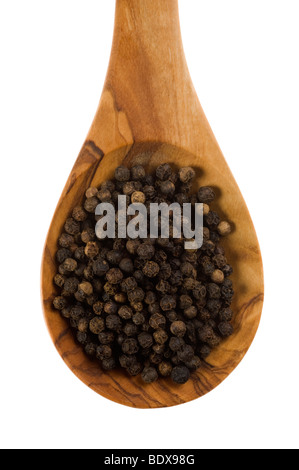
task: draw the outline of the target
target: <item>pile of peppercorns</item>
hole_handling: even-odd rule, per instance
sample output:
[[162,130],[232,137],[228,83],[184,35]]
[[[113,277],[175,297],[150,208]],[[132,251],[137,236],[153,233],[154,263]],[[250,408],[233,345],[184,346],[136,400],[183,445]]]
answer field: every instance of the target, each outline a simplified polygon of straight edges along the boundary
[[[231,232],[230,223],[221,220],[218,214],[210,206],[216,197],[212,187],[200,187],[197,193],[190,193],[195,172],[190,166],[175,171],[168,163],[159,166],[153,175],[146,173],[143,166],[137,165],[130,169],[123,166],[117,167],[113,180],[106,181],[99,188],[91,187],[86,192],[86,197],[81,206],[75,207],[70,217],[66,220],[56,256],[59,270],[53,281],[60,290],[60,295],[54,298],[53,305],[70,324],[78,341],[88,355],[99,361],[102,368],[109,371],[120,366],[132,376],[141,375],[144,383],[155,382],[159,377],[170,377],[177,384],[187,383],[190,373],[200,367],[201,363],[222,340],[233,333],[231,303],[234,292],[230,276],[232,269],[219,242],[221,238]],[[120,238],[99,240],[96,236],[95,226],[100,217],[95,215],[96,206],[102,202],[109,202],[117,208],[118,195],[125,195],[127,204],[141,202],[149,209],[150,203],[162,203],[203,203],[203,246],[198,249],[188,250],[184,249],[185,238],[167,238],[126,239]]]

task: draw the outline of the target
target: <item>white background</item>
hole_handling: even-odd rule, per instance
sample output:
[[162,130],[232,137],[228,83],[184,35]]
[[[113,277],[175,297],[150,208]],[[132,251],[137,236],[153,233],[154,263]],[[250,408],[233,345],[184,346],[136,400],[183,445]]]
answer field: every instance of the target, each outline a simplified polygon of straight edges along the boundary
[[299,117],[299,56],[298,0],[180,0],[181,27],[189,69],[202,106],[243,194],[255,225],[262,251],[265,273],[266,295],[260,327],[250,349],[241,363],[221,385],[202,398],[174,408],[155,410],[137,410],[115,404],[96,394],[75,377],[61,359],[52,343],[44,322],[40,299],[40,265],[44,241],[53,212],[71,168],[85,139],[98,104],[109,60],[114,18],[114,0],[0,0],[0,105],[1,171],[0,252],[1,298],[0,345],[1,349],[0,396],[0,448],[46,449],[185,448],[207,449],[228,448],[298,448],[299,390],[298,365],[299,316],[298,299],[298,201]]

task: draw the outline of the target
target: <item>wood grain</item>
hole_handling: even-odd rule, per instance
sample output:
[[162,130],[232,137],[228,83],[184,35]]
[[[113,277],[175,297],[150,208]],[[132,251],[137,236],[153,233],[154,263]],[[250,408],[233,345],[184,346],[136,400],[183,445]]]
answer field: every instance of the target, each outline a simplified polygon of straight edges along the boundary
[[[116,0],[115,26],[111,57],[98,109],[87,137],[63,191],[51,223],[44,249],[41,286],[45,319],[52,339],[61,357],[78,378],[96,392],[115,402],[132,407],[153,408],[177,405],[201,397],[221,383],[241,361],[252,342],[259,324],[263,301],[263,270],[259,245],[251,218],[241,193],[225,160],[197,98],[186,63],[181,38],[177,0]],[[149,172],[162,162],[168,162],[179,167],[187,165],[193,166],[197,173],[194,190],[201,185],[212,185],[218,194],[215,207],[223,217],[234,222],[234,232],[223,242],[229,262],[234,266],[233,282],[236,294],[233,304],[235,333],[213,351],[204,364],[186,385],[176,385],[166,378],[145,386],[139,377],[128,377],[121,371],[103,372],[96,361],[89,359],[75,342],[66,322],[52,307],[52,301],[55,295],[53,280],[56,270],[55,256],[58,238],[66,219],[75,205],[82,200],[86,188],[90,185],[97,185],[111,177],[115,168],[122,163],[130,166],[138,162],[144,164]]]

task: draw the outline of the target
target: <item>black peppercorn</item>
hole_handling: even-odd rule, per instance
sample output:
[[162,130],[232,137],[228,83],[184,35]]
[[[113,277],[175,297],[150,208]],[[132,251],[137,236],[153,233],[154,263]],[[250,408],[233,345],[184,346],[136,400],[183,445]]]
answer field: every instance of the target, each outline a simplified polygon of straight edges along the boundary
[[162,181],[160,185],[160,190],[162,194],[167,195],[173,194],[175,190],[175,186],[171,181],[167,180],[166,181]]
[[77,331],[76,336],[77,341],[81,344],[84,345],[87,343],[88,337],[86,333],[87,332]]
[[137,341],[133,338],[128,338],[124,340],[121,346],[123,353],[128,355],[135,354],[138,352],[139,348]]
[[100,276],[100,277],[105,275],[109,269],[109,265],[107,261],[101,258],[100,258],[93,261],[92,268],[93,272],[96,276]]
[[123,330],[126,336],[131,337],[136,336],[136,335],[138,331],[138,326],[133,323],[129,323],[129,322],[124,325]]
[[183,183],[187,183],[191,181],[195,176],[195,172],[193,168],[189,167],[184,167],[180,169],[178,174],[179,176],[180,181]]
[[157,329],[164,328],[166,324],[166,320],[165,316],[159,313],[155,313],[150,316],[149,321],[150,326],[154,329]]
[[104,188],[97,192],[97,198],[102,202],[110,202],[112,197],[112,196],[111,192],[107,189]]
[[198,192],[198,200],[200,203],[204,203],[209,204],[214,201],[215,197],[216,197],[215,192],[211,187],[201,187]]
[[54,279],[54,283],[59,287],[63,287],[64,284],[66,279],[65,276],[62,275],[58,273],[58,274],[55,275]]
[[64,233],[60,236],[59,241],[59,245],[63,248],[67,248],[71,247],[74,243],[75,241],[73,236],[69,234],[65,233]]
[[184,342],[183,338],[175,336],[173,337],[171,337],[169,342],[169,346],[172,351],[176,352],[182,348],[185,343]]
[[232,335],[234,330],[232,325],[228,322],[227,321],[223,321],[218,324],[218,329],[220,333],[223,337],[227,337],[231,335]]
[[158,366],[158,370],[161,376],[164,377],[168,377],[171,375],[172,369],[172,365],[171,363],[166,361],[161,361]]
[[142,325],[145,321],[145,315],[141,312],[143,311],[138,311],[133,315],[132,319],[133,323],[138,326]]
[[153,278],[157,276],[160,270],[159,266],[156,262],[152,261],[147,261],[144,266],[142,270],[143,274],[148,277],[151,278]]
[[136,376],[140,374],[142,370],[142,366],[143,367],[141,363],[136,361],[137,362],[134,362],[128,366],[127,370],[130,376]]
[[170,295],[165,295],[161,298],[160,305],[160,306],[163,311],[168,311],[176,308],[176,298]]
[[94,258],[98,255],[99,251],[99,247],[97,243],[98,242],[93,242],[91,241],[87,243],[85,249],[85,255],[89,258],[93,259]]
[[227,322],[231,321],[233,317],[233,313],[231,309],[229,308],[225,308],[221,310],[220,311],[218,315],[219,315],[219,319],[223,322]]
[[189,368],[187,369],[192,370],[190,371],[196,370],[201,367],[202,364],[200,358],[198,356],[194,355],[191,359],[190,361],[185,362],[185,365]]
[[62,264],[66,259],[71,257],[72,254],[70,250],[66,248],[61,248],[57,251],[56,256],[56,258],[59,264]]
[[132,318],[133,312],[131,308],[126,305],[122,306],[121,306],[118,311],[118,315],[124,320],[127,320]]
[[138,302],[143,300],[145,296],[145,295],[144,291],[140,288],[139,289],[138,287],[133,290],[131,290],[127,293],[129,302]]
[[98,206],[99,202],[98,198],[95,196],[87,198],[84,204],[84,208],[86,212],[91,213],[95,213],[96,207]]
[[196,317],[197,315],[197,308],[193,305],[185,309],[184,310],[184,316],[189,319],[192,319]]
[[86,220],[88,216],[88,215],[84,209],[80,206],[76,206],[73,210],[72,215],[73,219],[78,222],[82,222]]
[[185,294],[181,295],[179,301],[180,299],[179,305],[181,309],[185,309],[191,306],[192,306],[193,302],[192,298],[188,295]]
[[170,330],[172,334],[178,337],[182,337],[185,335],[186,331],[186,324],[182,321],[178,321],[180,320],[173,322],[170,327]]
[[186,343],[177,353],[178,359],[183,362],[185,363],[192,360],[192,359],[194,355],[194,350],[192,346],[187,344]]
[[131,174],[132,180],[134,180],[138,181],[143,180],[143,179],[146,175],[146,173],[144,167],[141,165],[136,165],[131,168]]
[[169,164],[165,163],[157,167],[156,171],[156,175],[158,179],[163,181],[168,179],[171,175],[172,174],[172,170]]
[[77,291],[79,283],[79,280],[75,277],[71,277],[67,279],[66,279],[63,286],[63,291],[64,295],[69,295],[73,294]]
[[97,344],[93,343],[90,342],[85,345],[84,349],[87,355],[92,356],[94,356],[96,351],[97,346],[95,345]]
[[138,341],[141,347],[145,349],[146,348],[150,348],[153,344],[153,338],[151,334],[147,332],[141,332],[138,336]]
[[115,265],[119,265],[120,262],[123,256],[122,251],[118,250],[111,250],[110,252],[109,250],[106,256],[107,261],[111,264]]
[[96,357],[101,360],[111,358],[112,354],[112,350],[110,346],[109,345],[105,345],[101,344],[103,345],[98,346],[96,350]]
[[171,377],[174,383],[180,384],[184,384],[188,381],[190,377],[190,373],[189,369],[185,366],[176,366],[172,369],[171,376]]
[[123,274],[121,270],[118,268],[111,268],[106,274],[106,278],[110,284],[117,284],[121,282],[123,278]]
[[111,358],[105,359],[102,360],[101,365],[102,363],[102,368],[107,371],[112,370],[116,367],[116,363],[114,358],[112,356]]
[[131,259],[129,258],[123,258],[120,262],[119,267],[122,271],[128,274],[132,273],[134,270],[134,265]]
[[54,308],[58,310],[63,310],[67,305],[67,300],[62,296],[58,296],[54,298],[53,304]]
[[104,345],[109,345],[113,343],[115,338],[113,331],[103,331],[98,334],[98,336],[99,342]]
[[129,277],[125,279],[121,282],[121,288],[123,292],[128,293],[136,289],[137,285],[136,279],[133,277]]
[[168,339],[168,335],[166,331],[162,329],[157,329],[153,334],[154,340],[159,344],[165,344]]
[[149,260],[154,256],[155,252],[155,247],[151,244],[146,242],[141,244],[137,247],[137,255],[141,258],[146,259],[144,260]]

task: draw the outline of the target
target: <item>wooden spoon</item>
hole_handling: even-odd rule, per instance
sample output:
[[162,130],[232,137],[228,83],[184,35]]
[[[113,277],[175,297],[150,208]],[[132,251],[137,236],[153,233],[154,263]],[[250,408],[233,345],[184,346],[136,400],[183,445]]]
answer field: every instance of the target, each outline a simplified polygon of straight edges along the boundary
[[[90,130],[61,196],[50,227],[45,246],[42,264],[42,296],[45,319],[52,339],[61,357],[78,378],[99,394],[120,404],[142,408],[153,408],[177,405],[202,396],[220,384],[240,362],[251,344],[259,324],[263,301],[263,273],[261,255],[255,231],[247,208],[240,191],[222,154],[199,102],[189,74],[182,45],[177,0],[116,0],[115,29],[110,62],[104,87],[98,109]],[[53,298],[56,294],[53,279],[56,272],[55,254],[57,250],[57,242],[65,221],[76,204],[82,201],[86,189],[91,185],[97,185],[113,175],[114,170],[121,162],[129,166],[136,163],[143,163],[150,171],[163,161],[182,166],[190,165],[198,170],[196,185],[212,185],[218,190],[216,208],[222,217],[234,222],[234,231],[223,243],[229,261],[234,267],[233,277],[235,297],[232,307],[234,311],[234,334],[214,349],[203,365],[185,385],[175,385],[168,379],[159,379],[155,384],[145,385],[139,377],[128,377],[121,371],[103,372],[96,361],[89,359],[75,342],[71,331],[66,322],[52,307]]]

